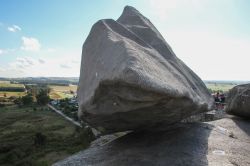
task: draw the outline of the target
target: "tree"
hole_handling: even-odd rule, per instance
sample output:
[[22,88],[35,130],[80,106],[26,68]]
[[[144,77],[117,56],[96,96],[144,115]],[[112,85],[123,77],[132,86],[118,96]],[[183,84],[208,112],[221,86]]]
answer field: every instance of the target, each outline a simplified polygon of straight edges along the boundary
[[36,95],[37,103],[40,105],[44,105],[48,104],[48,103],[50,100],[49,94],[48,96],[49,90],[47,89],[40,89],[39,93]]
[[39,132],[35,134],[34,141],[34,145],[37,146],[42,146],[46,144],[46,136]]
[[14,105],[15,104],[19,106],[21,106],[22,102],[22,98],[21,97],[17,97],[19,98],[14,99],[13,103],[14,101]]
[[21,103],[24,105],[29,105],[33,103],[33,98],[31,94],[28,94],[24,96],[21,98]]

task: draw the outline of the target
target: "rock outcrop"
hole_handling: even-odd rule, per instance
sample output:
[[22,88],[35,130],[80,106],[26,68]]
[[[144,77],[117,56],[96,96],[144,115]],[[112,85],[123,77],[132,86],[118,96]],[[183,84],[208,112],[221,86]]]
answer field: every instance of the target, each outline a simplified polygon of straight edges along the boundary
[[205,166],[209,165],[214,166],[245,166],[250,165],[250,122],[236,117],[231,118],[227,118],[207,123],[202,123],[184,124],[177,127],[174,130],[157,133],[158,132],[148,133],[133,133],[135,132],[130,133],[102,146],[94,146],[84,151],[78,153],[60,162],[53,165],[56,166],[81,166],[85,165],[92,166],[137,166],[164,166],[168,165],[175,166],[189,165],[196,166]]
[[119,131],[134,130],[156,129],[162,126],[167,126],[175,123],[191,115],[210,110],[213,104],[213,100],[204,84],[198,76],[179,59],[176,56],[166,41],[150,21],[132,7],[127,6],[118,20],[107,19],[101,20],[94,24],[83,46],[80,76],[78,93],[79,107],[79,116],[93,127],[104,133],[110,133]]
[[230,114],[235,114],[233,115],[241,116],[246,118],[250,118],[250,84],[243,84],[245,85],[240,85],[236,86],[230,90],[227,99],[227,103],[228,103],[226,108],[226,112]]

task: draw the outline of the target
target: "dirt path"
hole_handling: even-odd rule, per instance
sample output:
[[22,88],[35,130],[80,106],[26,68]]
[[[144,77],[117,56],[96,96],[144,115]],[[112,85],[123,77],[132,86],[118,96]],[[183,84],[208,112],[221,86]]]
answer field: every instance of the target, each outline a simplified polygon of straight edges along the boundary
[[82,127],[82,125],[78,122],[69,117],[62,113],[63,112],[59,110],[52,106],[53,105],[48,104],[47,106],[55,112],[60,115],[67,120],[73,124],[79,127]]

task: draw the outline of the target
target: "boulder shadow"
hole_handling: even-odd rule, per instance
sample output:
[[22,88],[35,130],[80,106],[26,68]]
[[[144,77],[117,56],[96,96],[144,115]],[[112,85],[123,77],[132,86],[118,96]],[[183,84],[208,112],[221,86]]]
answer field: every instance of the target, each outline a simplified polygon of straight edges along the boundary
[[232,116],[232,119],[239,128],[243,130],[241,131],[244,131],[249,137],[250,135],[250,129],[249,127],[250,123],[250,119],[246,118],[239,117],[235,116]]
[[154,132],[131,132],[104,146],[91,148],[83,152],[85,154],[80,155],[85,157],[83,157],[81,163],[87,165],[101,165],[110,166],[114,165],[125,166],[141,166],[161,166],[172,165],[176,166],[178,165],[207,166],[208,164],[207,156],[208,146],[208,138],[213,127],[209,124],[199,123],[186,123],[184,124],[179,124],[178,127],[168,131]]

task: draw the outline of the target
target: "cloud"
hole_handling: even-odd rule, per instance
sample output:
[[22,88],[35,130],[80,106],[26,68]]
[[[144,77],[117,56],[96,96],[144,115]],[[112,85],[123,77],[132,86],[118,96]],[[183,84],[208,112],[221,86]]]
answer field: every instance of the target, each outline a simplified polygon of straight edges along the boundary
[[34,59],[30,57],[23,57],[21,58],[15,58],[17,59],[13,62],[9,64],[9,69],[7,70],[12,70],[19,71],[19,69],[22,73],[26,71],[31,70],[29,69],[37,64],[37,61]]
[[8,27],[8,29],[7,27],[8,31],[12,32],[16,32],[16,30],[12,27]]
[[0,72],[4,72],[5,70],[5,69],[0,67]]
[[63,68],[67,69],[71,68],[71,66],[67,64],[60,64],[60,67]]
[[21,28],[17,25],[13,25],[7,28],[9,30],[7,31],[14,32],[21,31]]
[[193,13],[194,15],[198,15],[202,14],[199,12],[203,12],[209,8],[214,7],[214,5],[219,4],[226,5],[232,1],[230,0],[226,0],[214,1],[216,2],[209,0],[146,0],[145,2],[144,0],[146,7],[147,7],[150,14],[151,14],[157,18],[157,20],[164,21],[173,17],[176,19],[176,17],[181,16],[185,16],[182,14],[183,15],[179,15],[179,13],[183,13],[188,14]]
[[15,50],[17,49],[0,49],[0,55],[7,54],[13,52],[17,51]]
[[12,63],[10,65],[12,68],[17,69],[28,69],[30,67],[35,65],[36,63],[36,62],[33,58],[29,57],[26,57],[22,58],[16,58],[16,60]]
[[15,25],[12,26],[17,30],[21,31],[21,28],[19,26]]
[[72,60],[71,62],[74,64],[80,64],[80,61],[78,60]]
[[50,52],[55,52],[57,50],[54,48],[48,48],[47,51]]
[[0,67],[4,68],[5,71],[0,71],[0,76],[3,77],[41,77],[39,76],[50,77],[60,76],[67,77],[73,77],[71,76],[77,77],[79,76],[80,68],[80,63],[75,63],[71,61],[74,60],[79,62],[81,61],[81,57],[79,53],[79,51],[73,51],[71,52],[63,52],[56,56],[39,56],[41,55],[33,56],[20,56],[7,64],[5,64],[2,67],[0,63]]
[[60,65],[61,68],[69,69],[75,67],[76,66],[80,66],[80,60],[78,59],[74,59],[76,60],[67,60],[66,62],[64,59]]
[[38,59],[38,61],[40,64],[44,64],[45,62],[46,61],[42,59]]
[[148,3],[151,9],[152,12],[153,10],[153,14],[158,17],[158,18],[163,20],[164,19],[165,19],[172,10],[176,9],[179,4],[180,4],[179,0],[149,0],[149,3]]
[[169,39],[168,42],[172,47],[177,56],[181,59],[204,80],[250,80],[249,74],[247,74],[247,71],[250,71],[249,60],[250,62],[250,50],[249,46],[250,44],[250,40],[240,38],[236,38],[222,35],[218,33],[212,32],[204,31],[204,29],[197,30],[187,29],[189,30],[184,30],[180,28],[177,28],[162,34],[166,37],[166,33]]
[[31,57],[25,56],[27,57],[19,57],[14,60],[14,61],[9,63],[4,69],[5,70],[0,70],[0,75],[2,75],[4,77],[13,77],[34,76],[33,73],[35,70],[36,74],[42,71],[49,72],[51,71],[48,68],[48,66],[42,67],[44,64],[41,63],[46,62],[41,59],[35,59]]
[[24,37],[23,35],[22,39],[23,43],[21,47],[22,50],[29,51],[39,51],[41,47],[41,45],[39,41],[38,40],[38,39],[30,37]]

